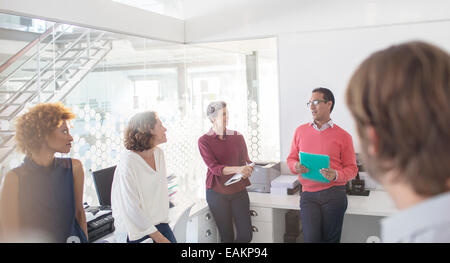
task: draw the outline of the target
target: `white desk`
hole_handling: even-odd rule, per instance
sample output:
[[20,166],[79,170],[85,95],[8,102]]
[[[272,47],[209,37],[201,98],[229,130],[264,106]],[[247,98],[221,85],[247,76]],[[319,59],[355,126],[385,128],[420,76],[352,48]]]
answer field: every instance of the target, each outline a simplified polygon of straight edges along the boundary
[[[343,242],[365,242],[367,236],[374,235],[379,235],[378,222],[382,217],[389,216],[397,212],[393,202],[385,191],[377,190],[371,190],[369,196],[356,196],[348,195],[348,205],[344,221],[343,232]],[[284,215],[289,210],[300,210],[299,204],[300,198],[298,194],[294,195],[277,195],[266,193],[249,192],[251,210],[256,210],[260,217],[252,217],[252,224],[257,227],[259,232],[254,234],[254,239],[256,236],[256,242],[267,242],[267,240],[271,240],[271,242],[282,242],[282,236],[284,233]],[[208,219],[210,215],[206,201],[203,199],[199,199],[191,211],[190,218],[195,220],[195,224],[191,224],[190,227],[195,227],[195,230],[190,229],[191,237],[193,232],[195,236],[190,242],[208,242],[218,237],[218,233],[205,237],[206,232],[210,234],[212,221]],[[202,226],[202,222],[209,225],[206,227]],[[365,236],[356,238],[359,234]],[[258,236],[264,239],[258,240]],[[202,239],[207,237],[209,239]],[[265,239],[271,236],[271,238]]]
[[[349,214],[368,215],[377,216],[388,216],[398,212],[394,204],[387,192],[380,190],[370,190],[369,196],[361,196],[347,195],[348,199],[348,207],[346,213]],[[294,195],[277,195],[266,193],[249,192],[250,203],[254,206],[276,208],[284,209],[299,210],[300,197],[298,193]],[[194,216],[203,209],[207,208],[207,201],[203,198],[194,200],[195,204],[191,211],[191,216]]]
[[[348,207],[345,214],[377,216],[388,216],[398,212],[394,204],[391,199],[385,191],[375,190],[371,190],[369,196],[358,196],[348,195]],[[249,192],[250,202],[252,206],[296,210],[300,210],[299,204],[300,200],[299,194],[286,196],[263,193]]]
[[[397,212],[397,210],[393,202],[389,196],[385,191],[377,190],[371,190],[369,196],[358,196],[348,195],[348,207],[345,214],[376,216],[389,216]],[[300,210],[299,204],[300,202],[300,198],[298,193],[294,195],[275,195],[267,193],[263,193],[249,192],[250,204],[251,206],[283,209],[296,210]],[[198,199],[191,211],[190,216],[192,217],[204,211],[204,209],[208,209],[206,200],[202,199]]]
[[[259,232],[254,235],[256,242],[264,242],[268,239],[258,240],[258,235],[264,238],[271,237],[272,242],[282,242],[282,236],[284,233],[284,214],[289,210],[300,210],[299,204],[300,198],[298,194],[294,195],[277,195],[266,193],[249,192],[251,210],[255,210],[259,213],[260,217],[252,217],[252,224],[257,227]],[[359,222],[352,222],[352,220],[360,218],[366,222],[370,222],[373,227],[381,217],[389,216],[397,212],[393,202],[385,191],[377,190],[371,190],[369,196],[352,196],[348,195],[348,206],[343,228],[343,238],[345,239],[351,229],[362,235],[369,235],[372,230],[368,230],[367,224]],[[178,196],[175,203],[175,207],[170,209],[169,214],[171,228],[185,207],[193,202],[195,203],[190,212],[190,219],[188,225],[187,242],[218,242],[218,233],[213,219],[205,199],[197,199],[185,196]],[[101,239],[111,242],[120,242],[112,234]],[[347,238],[353,243],[352,238]],[[350,217],[353,215],[357,217]]]

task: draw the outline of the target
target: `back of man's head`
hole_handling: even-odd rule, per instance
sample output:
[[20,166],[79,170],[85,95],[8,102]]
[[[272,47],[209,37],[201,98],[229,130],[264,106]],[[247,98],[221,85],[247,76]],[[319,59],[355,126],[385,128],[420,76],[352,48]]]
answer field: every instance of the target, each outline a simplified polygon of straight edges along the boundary
[[[355,120],[361,143],[361,149],[368,167],[372,169],[371,175],[378,179],[386,172],[391,170],[398,171],[397,179],[401,180],[410,184],[416,193],[425,196],[432,196],[449,190],[450,172],[450,57],[448,53],[437,47],[423,42],[410,42],[392,46],[373,54],[362,63],[351,78],[346,93],[347,104]],[[377,150],[375,156],[367,156],[367,148],[370,142],[366,133],[366,127],[373,127],[376,135],[375,146]]]

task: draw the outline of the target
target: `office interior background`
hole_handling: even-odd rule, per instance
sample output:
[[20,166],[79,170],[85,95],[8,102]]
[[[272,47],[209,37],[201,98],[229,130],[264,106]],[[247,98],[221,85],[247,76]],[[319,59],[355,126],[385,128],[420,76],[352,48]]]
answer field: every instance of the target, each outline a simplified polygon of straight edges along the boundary
[[[197,139],[211,127],[205,113],[207,104],[215,99],[227,101],[230,115],[229,128],[241,132],[245,137],[251,159],[255,161],[286,161],[295,127],[312,119],[306,104],[313,88],[321,86],[331,89],[337,98],[332,120],[352,135],[356,153],[359,149],[355,127],[344,102],[344,94],[349,77],[362,60],[374,51],[398,43],[411,40],[425,40],[450,51],[450,2],[443,0],[422,1],[355,0],[284,0],[210,1],[190,0],[78,0],[52,1],[0,0],[0,65],[7,63],[11,58],[38,37],[46,34],[45,38],[0,72],[0,104],[23,105],[23,110],[0,108],[0,176],[20,164],[24,156],[14,151],[12,135],[14,117],[38,101],[62,100],[64,104],[72,108],[77,117],[72,123],[73,147],[69,156],[80,159],[84,166],[86,176],[84,201],[94,205],[98,203],[90,172],[115,165],[123,148],[122,135],[128,119],[135,113],[150,109],[158,112],[167,130],[168,143],[161,145],[165,152],[169,174],[176,175],[176,185],[173,190],[199,196],[203,196],[206,168],[198,152]],[[23,98],[11,104],[11,92],[23,88],[35,90],[40,87],[39,96]]]

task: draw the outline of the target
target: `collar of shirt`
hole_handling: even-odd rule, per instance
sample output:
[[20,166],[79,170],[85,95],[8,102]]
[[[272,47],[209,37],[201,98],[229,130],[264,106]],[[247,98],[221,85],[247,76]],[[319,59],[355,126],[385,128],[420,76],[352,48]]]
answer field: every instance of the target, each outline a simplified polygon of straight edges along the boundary
[[[207,134],[211,136],[215,136],[215,138],[219,139],[219,135],[215,133],[215,132],[211,127]],[[225,140],[227,136],[230,132],[228,129],[225,129],[225,134],[224,132],[223,140]]]
[[396,242],[411,242],[413,238],[420,238],[421,234],[431,231],[432,232],[438,233],[442,225],[449,226],[450,224],[450,209],[448,209],[450,202],[450,193],[447,192],[428,199],[412,207],[399,212],[393,216],[381,220],[382,231],[381,232],[383,242],[391,243]]
[[310,125],[315,129],[318,131],[323,131],[330,127],[332,128],[334,125],[333,121],[332,120],[332,119],[326,123],[324,123],[320,129],[318,127],[314,121],[315,120],[311,121]]

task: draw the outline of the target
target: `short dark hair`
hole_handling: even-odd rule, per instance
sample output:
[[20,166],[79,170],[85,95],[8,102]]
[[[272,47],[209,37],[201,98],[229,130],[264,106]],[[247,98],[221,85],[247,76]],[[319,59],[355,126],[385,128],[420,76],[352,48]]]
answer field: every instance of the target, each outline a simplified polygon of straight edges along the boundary
[[321,87],[320,87],[313,89],[312,93],[317,92],[322,93],[323,95],[324,100],[333,102],[331,108],[330,113],[332,112],[335,104],[335,99],[333,93],[329,89]]

